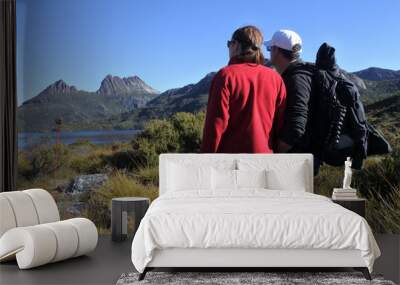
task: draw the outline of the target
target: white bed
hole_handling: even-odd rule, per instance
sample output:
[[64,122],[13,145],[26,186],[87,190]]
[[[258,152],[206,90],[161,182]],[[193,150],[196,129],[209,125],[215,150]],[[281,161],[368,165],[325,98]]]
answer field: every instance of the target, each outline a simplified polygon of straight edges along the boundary
[[[146,271],[156,267],[349,267],[361,269],[366,277],[370,278],[369,272],[372,272],[374,260],[381,254],[369,226],[364,218],[334,203],[330,199],[313,193],[312,155],[306,154],[161,154],[159,162],[159,181],[160,197],[154,200],[139,226],[132,243],[132,261],[136,269],[143,274],[139,277],[143,279]],[[207,176],[209,167],[212,167],[210,182]]]

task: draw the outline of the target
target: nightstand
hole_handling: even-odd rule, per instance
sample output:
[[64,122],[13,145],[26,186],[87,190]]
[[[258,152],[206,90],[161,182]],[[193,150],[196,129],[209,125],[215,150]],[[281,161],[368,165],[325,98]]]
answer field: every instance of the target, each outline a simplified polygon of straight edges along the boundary
[[362,198],[354,198],[350,199],[332,199],[333,202],[338,204],[344,207],[345,208],[350,210],[356,213],[365,218],[366,206],[366,199]]
[[149,198],[141,197],[121,197],[117,198],[112,198],[111,222],[112,234],[112,241],[122,241],[127,239],[128,231],[128,214],[133,214],[134,222],[133,235],[135,234],[137,229],[149,206],[150,202]]

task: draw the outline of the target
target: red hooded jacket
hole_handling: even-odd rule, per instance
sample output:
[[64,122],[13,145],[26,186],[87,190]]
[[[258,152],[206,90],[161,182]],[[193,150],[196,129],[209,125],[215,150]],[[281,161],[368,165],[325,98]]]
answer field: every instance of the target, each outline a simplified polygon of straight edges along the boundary
[[286,91],[284,83],[280,75],[274,70],[263,65],[252,63],[240,63],[233,57],[226,67],[222,68],[214,77],[210,87],[202,143],[200,152],[205,153],[272,153],[277,135],[282,126],[286,99]]

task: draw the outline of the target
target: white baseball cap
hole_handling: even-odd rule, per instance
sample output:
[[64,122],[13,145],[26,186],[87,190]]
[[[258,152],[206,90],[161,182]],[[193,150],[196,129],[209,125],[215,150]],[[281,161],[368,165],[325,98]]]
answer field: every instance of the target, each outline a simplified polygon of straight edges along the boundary
[[302,41],[299,35],[295,32],[290,30],[283,29],[274,33],[271,40],[263,42],[269,52],[272,46],[276,46],[286,50],[293,51],[293,47],[296,45],[300,45],[300,49],[296,51],[301,53],[302,49]]

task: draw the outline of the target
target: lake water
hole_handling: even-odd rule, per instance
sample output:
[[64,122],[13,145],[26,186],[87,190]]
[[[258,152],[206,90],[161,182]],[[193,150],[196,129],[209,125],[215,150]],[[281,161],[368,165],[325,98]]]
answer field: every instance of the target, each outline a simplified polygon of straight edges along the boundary
[[[63,144],[69,144],[77,142],[77,140],[87,140],[92,143],[97,144],[106,144],[116,142],[127,142],[133,139],[140,130],[91,130],[87,131],[64,131],[60,133],[60,139]],[[33,147],[40,144],[54,144],[56,141],[56,132],[18,132],[18,149],[25,149]]]

